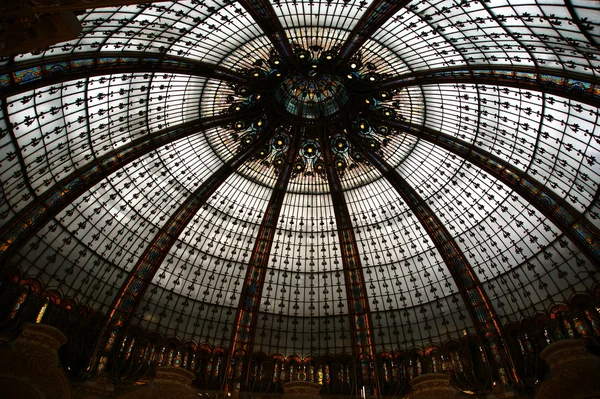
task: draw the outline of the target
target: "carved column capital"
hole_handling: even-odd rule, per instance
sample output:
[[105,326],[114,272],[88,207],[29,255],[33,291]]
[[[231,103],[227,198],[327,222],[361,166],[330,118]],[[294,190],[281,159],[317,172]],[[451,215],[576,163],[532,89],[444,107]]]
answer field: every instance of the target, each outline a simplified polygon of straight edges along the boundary
[[162,366],[158,368],[156,376],[152,383],[152,388],[156,393],[158,398],[171,399],[179,399],[196,398],[197,396],[192,387],[191,384],[195,377],[193,373],[182,368],[171,366]]
[[413,390],[412,399],[453,399],[455,396],[455,391],[450,385],[450,376],[443,373],[427,373],[410,380],[410,384]]
[[160,366],[157,370],[156,376],[150,384],[136,388],[128,392],[118,396],[119,399],[197,399],[198,397],[191,384],[196,375],[182,368],[170,366]]
[[287,383],[283,384],[284,395],[283,396],[284,399],[319,399],[320,395],[319,393],[323,386],[319,384],[308,381],[292,381]]
[[59,363],[58,350],[67,340],[63,333],[51,326],[40,324],[25,324],[22,334],[12,343],[10,350],[0,352],[0,377],[4,380],[5,390],[14,385],[23,384],[46,398],[61,399],[71,399],[71,388],[66,376]]
[[110,397],[114,395],[115,388],[108,374],[106,373],[101,373],[96,375],[79,386],[77,390],[74,394],[74,399],[101,399]]
[[600,358],[590,353],[587,348],[588,341],[584,339],[572,339],[554,342],[541,352],[540,357],[550,365],[550,371],[546,379],[540,386],[537,392],[536,399],[585,398],[597,395],[600,390]]

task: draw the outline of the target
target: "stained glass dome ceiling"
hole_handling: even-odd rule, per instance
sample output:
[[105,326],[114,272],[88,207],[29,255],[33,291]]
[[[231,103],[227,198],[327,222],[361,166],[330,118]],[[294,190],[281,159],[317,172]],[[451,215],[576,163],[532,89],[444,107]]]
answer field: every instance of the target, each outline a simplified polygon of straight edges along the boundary
[[[238,307],[256,301],[248,310],[254,352],[300,354],[353,353],[353,332],[367,333],[374,351],[421,348],[481,331],[481,318],[492,317],[502,325],[529,317],[590,288],[598,279],[599,182],[600,13],[594,1],[374,1],[204,1],[161,2],[91,9],[78,16],[84,27],[79,39],[1,61],[0,85],[3,95],[0,124],[2,268],[13,268],[107,315],[120,303],[121,290],[137,277],[143,289],[128,291],[139,305],[124,310],[129,324],[185,341],[230,347],[240,331]],[[487,300],[486,314],[464,293],[475,283]],[[365,317],[368,327],[360,327],[356,317]],[[319,76],[308,75],[314,61]]]

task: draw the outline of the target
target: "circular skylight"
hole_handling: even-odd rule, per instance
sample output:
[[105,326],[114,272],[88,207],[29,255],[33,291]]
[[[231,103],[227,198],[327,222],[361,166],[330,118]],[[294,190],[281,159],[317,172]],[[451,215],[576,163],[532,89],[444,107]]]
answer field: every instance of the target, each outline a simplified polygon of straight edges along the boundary
[[36,53],[1,59],[0,176],[2,182],[0,264],[106,316],[123,315],[123,327],[224,353],[236,348],[260,356],[300,357],[420,353],[471,337],[497,336],[504,327],[530,319],[579,293],[590,292],[598,279],[600,119],[599,102],[600,14],[595,6],[579,1],[542,3],[531,0],[493,2],[316,0],[312,1],[173,1],[89,9],[77,16],[84,27],[81,36]]
[[292,115],[298,117],[310,119],[317,119],[330,116],[336,114],[345,105],[348,100],[349,96],[340,78],[335,77],[324,74],[320,74],[316,71],[310,71],[307,76],[301,75],[296,75],[286,78],[279,86],[276,91],[276,98],[286,111]]

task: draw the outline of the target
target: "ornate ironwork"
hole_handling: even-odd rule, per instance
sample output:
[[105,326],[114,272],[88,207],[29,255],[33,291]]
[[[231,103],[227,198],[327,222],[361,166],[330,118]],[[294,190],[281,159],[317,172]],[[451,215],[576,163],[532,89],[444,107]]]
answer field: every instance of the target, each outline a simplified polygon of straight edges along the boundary
[[102,52],[100,57],[98,53],[90,53],[89,56],[79,53],[44,58],[40,60],[13,64],[0,70],[0,96],[8,97],[24,92],[70,80],[108,74],[141,72],[156,73],[175,73],[212,78],[253,87],[253,81],[244,75],[228,69],[200,61],[168,55],[148,54],[141,52]]
[[596,267],[600,269],[600,231],[579,212],[531,176],[490,153],[461,140],[433,129],[394,120],[386,120],[374,115],[371,119],[381,121],[391,127],[396,128],[439,146],[459,156],[483,169],[513,189],[527,200],[561,229],[590,260]]
[[248,362],[258,314],[269,257],[280,213],[288,184],[293,172],[294,161],[300,146],[301,138],[299,128],[295,128],[292,132],[292,142],[288,150],[286,160],[279,168],[277,181],[274,187],[258,232],[244,281],[232,336],[228,365],[228,375],[231,376],[230,391],[239,392],[241,387],[241,380],[244,370],[248,368]]
[[276,50],[284,59],[288,59],[292,58],[294,54],[293,49],[290,43],[282,25],[269,1],[263,0],[238,0],[238,3],[243,6],[266,34]]
[[232,114],[220,115],[186,123],[170,128],[164,129],[148,136],[134,140],[122,147],[114,150],[97,159],[85,167],[67,176],[37,198],[5,224],[0,231],[0,264],[5,265],[12,255],[24,245],[47,223],[74,200],[103,179],[144,155],[160,147],[208,128],[235,122],[241,119],[250,118],[258,113],[254,112],[249,114]]
[[346,64],[365,42],[369,38],[387,21],[402,8],[411,2],[407,0],[376,0],[371,3],[353,30],[348,36],[338,53],[339,59],[339,65]]
[[327,132],[321,130],[319,137],[322,144],[326,175],[330,190],[337,227],[342,259],[343,268],[346,284],[346,289],[349,311],[353,319],[352,328],[352,335],[354,355],[359,362],[361,370],[363,384],[370,390],[378,382],[372,377],[377,374],[376,369],[371,317],[366,291],[362,267],[351,219],[339,176],[335,166],[335,161],[330,148],[327,144],[328,138]]
[[387,79],[375,88],[369,88],[370,91],[399,89],[403,87],[420,86],[430,84],[450,83],[463,84],[467,83],[476,84],[495,84],[508,87],[527,88],[571,99],[594,106],[600,101],[600,81],[590,76],[566,71],[558,75],[556,69],[527,67],[513,67],[509,69],[481,67],[456,67],[422,71]]
[[168,252],[184,229],[200,208],[235,170],[259,151],[270,138],[270,134],[277,124],[270,120],[264,132],[249,145],[241,148],[239,152],[231,159],[225,163],[207,179],[182,203],[152,240],[130,273],[126,281],[114,301],[107,319],[104,330],[98,344],[99,358],[97,358],[97,372],[103,371],[108,361],[108,356],[114,349],[115,343],[119,342],[126,327],[154,276]]
[[488,355],[494,363],[498,372],[498,377],[504,386],[509,382],[506,369],[510,368],[514,383],[520,381],[512,364],[511,355],[504,341],[504,334],[501,324],[485,291],[475,272],[464,254],[440,219],[409,183],[380,156],[371,150],[352,134],[346,134],[348,139],[381,173],[389,182],[416,216],[425,229],[443,258],[458,288],[481,340],[487,344]]

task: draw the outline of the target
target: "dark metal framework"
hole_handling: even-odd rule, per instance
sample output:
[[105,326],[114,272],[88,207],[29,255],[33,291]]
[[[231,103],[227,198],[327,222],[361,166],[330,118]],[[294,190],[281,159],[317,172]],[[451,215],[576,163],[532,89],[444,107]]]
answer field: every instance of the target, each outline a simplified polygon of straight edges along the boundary
[[96,358],[98,371],[102,371],[108,360],[108,356],[114,349],[117,342],[121,339],[125,329],[139,305],[140,301],[170,249],[184,229],[198,211],[231,174],[240,166],[260,150],[269,140],[272,132],[278,125],[273,121],[269,120],[264,132],[251,144],[242,149],[231,159],[225,163],[206,180],[184,201],[165,224],[159,233],[155,236],[138,261],[120,291],[114,302],[105,324],[105,328],[98,343],[99,358]]
[[4,225],[0,231],[0,264],[4,264],[45,225],[74,200],[96,184],[140,157],[160,147],[210,128],[252,118],[259,113],[220,115],[190,122],[154,133],[146,137],[142,137],[108,153],[81,169],[67,176],[43,194],[39,196]]
[[565,71],[559,74],[555,69],[534,67],[514,66],[510,69],[490,68],[486,66],[471,66],[467,67],[456,67],[416,72],[387,79],[382,82],[375,88],[368,88],[375,93],[379,90],[385,90],[400,89],[406,87],[448,83],[459,84],[477,84],[481,85],[490,84],[509,87],[524,88],[530,88],[535,91],[547,93],[574,100],[593,106],[597,105],[600,100],[600,81],[579,73]]
[[600,231],[581,214],[538,181],[527,174],[488,152],[461,140],[429,128],[396,121],[384,120],[374,115],[373,119],[428,141],[455,154],[472,163],[494,176],[513,189],[527,200],[554,223],[572,240],[597,268],[600,268]]
[[270,1],[264,0],[238,0],[238,2],[253,18],[267,36],[273,45],[276,51],[284,58],[284,62],[289,64],[289,60],[295,55],[292,47],[281,23],[277,17],[275,12],[271,5]]
[[322,128],[319,135],[324,151],[325,170],[330,190],[338,233],[344,274],[346,282],[346,289],[349,311],[352,318],[351,329],[354,357],[358,360],[363,383],[369,391],[374,387],[378,389],[377,385],[378,379],[372,377],[378,375],[375,361],[376,353],[374,349],[371,314],[366,291],[365,281],[356,239],[351,219],[339,176],[335,166],[335,160],[328,144],[330,139],[326,129]]
[[287,187],[293,171],[293,164],[299,150],[302,136],[299,128],[293,128],[291,133],[293,142],[288,150],[286,159],[278,172],[278,177],[270,198],[258,232],[256,241],[250,258],[239,301],[239,307],[235,320],[227,369],[231,377],[229,390],[233,392],[240,392],[242,383],[241,379],[244,374],[249,372],[249,358],[252,352],[252,342],[255,334],[263,288],[271,250],[275,233]]
[[579,18],[571,0],[565,0],[565,5],[570,15],[573,22],[588,41],[592,45],[600,50],[600,45],[590,33],[590,32],[594,30],[594,27],[589,19],[589,17]]
[[155,54],[150,55],[138,52],[103,52],[101,53],[90,53],[87,57],[80,53],[49,57],[38,60],[10,65],[0,70],[0,96],[6,97],[71,80],[103,75],[119,73],[125,74],[139,72],[175,74],[180,74],[217,79],[247,86],[255,86],[252,80],[240,73],[204,62],[175,56]]
[[[122,276],[107,282],[98,282],[87,298],[100,291],[109,291],[110,284],[126,275],[125,284],[114,285],[116,292],[104,330],[99,341],[95,360],[100,360],[101,370],[111,353],[119,350],[126,328],[134,320],[138,321],[140,305],[145,300],[156,307],[175,302],[181,305],[181,313],[197,323],[186,338],[214,338],[212,354],[228,352],[227,377],[233,391],[239,391],[243,372],[248,373],[264,284],[272,285],[284,292],[293,288],[292,278],[317,279],[301,287],[312,293],[303,298],[281,295],[280,307],[289,313],[280,312],[280,321],[269,322],[272,336],[282,331],[296,339],[296,333],[312,336],[317,327],[301,326],[307,320],[328,332],[329,306],[346,307],[342,302],[347,301],[347,312],[339,310],[340,320],[351,316],[351,344],[332,346],[344,353],[351,347],[355,358],[359,360],[364,383],[375,386],[381,379],[372,377],[377,371],[375,327],[372,322],[379,323],[380,332],[428,327],[427,315],[423,325],[417,314],[428,312],[425,305],[443,307],[437,294],[422,300],[420,289],[437,289],[427,277],[430,270],[441,275],[435,282],[442,286],[445,263],[481,339],[486,345],[502,379],[518,381],[505,340],[502,305],[491,306],[497,280],[504,284],[521,269],[531,273],[521,280],[518,277],[512,288],[520,289],[524,280],[535,289],[534,281],[544,288],[534,263],[547,256],[548,262],[542,265],[548,276],[553,269],[564,283],[555,286],[562,296],[575,288],[561,269],[563,265],[579,263],[577,256],[582,253],[600,270],[600,233],[592,221],[527,171],[522,171],[493,153],[505,150],[516,152],[532,146],[532,155],[521,158],[533,163],[536,152],[546,151],[538,144],[545,133],[542,128],[555,128],[551,124],[561,118],[569,121],[557,129],[557,154],[574,151],[582,158],[577,167],[582,170],[589,165],[580,191],[594,198],[584,209],[597,216],[599,188],[597,186],[598,175],[588,171],[598,164],[593,155],[598,141],[598,104],[600,100],[600,81],[592,74],[583,73],[593,66],[598,54],[598,41],[593,31],[597,23],[577,17],[587,6],[576,6],[567,0],[562,8],[533,2],[524,6],[540,10],[535,18],[513,4],[484,5],[468,2],[445,7],[442,1],[373,0],[369,5],[359,1],[275,1],[277,13],[269,0],[222,1],[223,5],[212,7],[207,2],[175,2],[118,9],[110,17],[93,11],[82,14],[85,33],[81,39],[55,47],[35,60],[19,61],[17,56],[0,67],[0,95],[2,95],[3,126],[0,139],[7,138],[11,146],[0,147],[7,155],[2,161],[11,167],[5,196],[13,201],[0,204],[5,214],[10,216],[21,186],[33,200],[4,223],[0,231],[0,269],[17,255],[26,261],[23,248],[35,236],[39,242],[31,246],[40,260],[47,261],[49,281],[62,281],[63,287],[72,288],[67,281],[75,266],[64,266],[59,277],[58,267],[52,266],[62,255],[65,264],[84,262],[77,280],[81,287],[91,286],[92,268],[97,279],[105,257],[106,268]],[[358,176],[345,179],[333,164],[332,148],[326,133],[320,132],[321,154],[325,160],[324,174],[309,168],[310,174],[291,181],[292,163],[297,157],[303,120],[286,122],[298,125],[294,130],[293,144],[277,177],[266,160],[246,163],[272,136],[269,130],[250,146],[238,152],[229,152],[256,113],[249,112],[197,118],[197,113],[225,113],[238,93],[231,89],[232,85],[258,88],[248,71],[279,53],[283,63],[293,68],[295,45],[321,48],[313,52],[337,48],[339,59],[336,66],[338,72],[352,60],[360,59],[368,70],[353,71],[352,79],[375,79],[369,85],[356,84],[352,89],[354,107],[366,97],[385,103],[379,96],[385,91],[396,96],[395,112],[407,119],[390,120],[374,113],[364,112],[361,116],[374,125],[378,123],[434,145],[433,146],[469,162],[513,190],[523,198],[517,198],[523,209],[530,204],[544,215],[532,232],[514,227],[511,232],[524,232],[532,245],[526,248],[532,252],[516,261],[522,263],[486,280],[484,267],[493,254],[478,264],[462,249],[464,236],[481,232],[471,243],[479,244],[492,234],[484,196],[478,204],[482,212],[473,212],[483,219],[454,237],[433,204],[438,197],[445,201],[452,191],[448,187],[460,172],[431,189],[429,197],[420,194],[420,187],[407,181],[400,172],[404,160],[415,161],[423,150],[399,135],[379,138],[382,143],[390,140],[400,151],[384,153],[389,159],[362,147],[366,159],[371,163],[354,164],[351,158],[357,154],[347,152],[344,159],[367,175],[372,172],[370,183],[381,180],[372,167],[386,179],[408,206],[409,221],[413,212],[426,231],[412,241],[394,235],[415,233],[402,221],[402,213],[387,207],[399,197],[374,194],[373,202],[356,200],[352,191],[366,187]],[[191,159],[215,156],[208,161],[218,166],[222,160],[229,159],[223,166],[203,168],[212,172],[198,188],[183,194],[184,201],[169,217],[151,217],[160,212],[160,205],[146,211],[119,212],[152,183],[146,168],[126,168],[145,155],[183,138],[206,135],[207,128],[231,124],[206,140],[209,151],[194,153],[194,143],[188,143],[191,150],[172,164],[165,163],[163,176],[178,183],[194,180],[192,175],[204,166],[203,159],[187,170],[180,165]],[[70,203],[77,207],[76,200],[104,180],[110,190],[105,201],[115,208],[118,227],[109,229],[92,216],[91,208],[76,210],[48,230],[52,232],[40,234],[42,228],[57,218]],[[208,333],[195,335],[197,329],[212,329],[215,315],[199,315],[215,311],[219,306],[229,312],[236,304],[227,305],[220,298],[228,295],[236,300],[239,283],[243,283],[230,346],[227,349],[228,330],[224,339]],[[372,243],[371,252],[364,252],[374,258],[387,252],[388,259],[378,264],[407,269],[411,261],[425,271],[423,274],[394,272],[398,291],[390,295],[387,284],[392,272],[383,270],[374,278],[366,275],[377,268],[376,261],[360,261],[367,241],[376,241],[377,238],[395,237],[393,244]],[[279,260],[297,259],[300,265],[317,264],[288,277],[288,267],[274,268],[272,281],[264,282],[276,230],[287,231],[289,239],[284,243],[289,248],[278,253]],[[200,223],[192,220],[230,176],[246,179],[243,187],[233,187],[237,197],[221,199],[223,205],[212,204]],[[155,221],[158,231],[151,230],[150,245],[141,238],[142,255],[132,251],[122,256],[114,247],[128,247],[127,237],[141,235],[138,230]],[[178,82],[186,87],[182,96],[192,93],[193,107],[178,98],[165,101],[173,92],[169,85],[174,75],[211,79],[210,85],[183,78]],[[297,199],[291,206],[298,214],[285,215],[284,194],[309,194],[311,188],[332,197],[320,203],[311,199]],[[444,261],[427,269],[420,255],[429,253],[433,259],[438,252],[410,250],[430,238]],[[332,13],[319,15],[315,27],[294,24],[298,15],[315,11],[312,7],[327,7]],[[477,104],[462,99],[476,92],[476,101],[486,97],[486,85],[492,86],[496,96],[488,118],[482,101]],[[479,147],[446,133],[457,127],[465,132],[470,128],[478,140],[487,135]],[[142,311],[149,325],[171,333],[184,323],[166,326],[153,320],[159,312]],[[289,228],[276,226],[280,217],[288,223],[339,226],[337,232],[326,227]],[[183,250],[170,251],[186,227],[203,225],[190,234],[196,240],[181,238]],[[355,12],[338,25],[322,21],[346,8]],[[86,87],[68,101],[57,105],[51,98],[57,91],[62,99],[72,93],[74,86]],[[384,221],[397,230],[360,236],[362,228],[377,230]],[[337,245],[341,247],[343,274],[335,265],[320,268],[315,260],[337,264]],[[433,167],[422,174],[425,186],[440,177],[433,174],[444,170]],[[367,221],[369,214],[390,212],[374,222],[352,223],[359,213]],[[127,270],[126,262],[107,261],[115,251],[124,259],[130,257],[133,270]],[[67,165],[76,171],[52,174],[46,170]],[[312,350],[312,343],[293,344],[284,349]],[[170,182],[156,189],[167,200],[172,185]],[[131,181],[111,181],[111,175],[122,171]],[[341,275],[345,276],[345,298],[340,293],[334,305],[334,289],[341,293]],[[569,110],[557,117],[552,116],[561,112],[549,105],[556,101]],[[546,244],[537,245],[538,234],[544,227],[552,238],[540,237]],[[244,277],[235,279],[233,269],[248,267]],[[247,23],[242,7],[255,21],[260,30]],[[77,236],[80,230],[94,237],[89,243]],[[521,127],[535,131],[526,137],[517,137]],[[391,305],[369,307],[386,296]],[[319,165],[317,160],[298,164],[301,169]],[[48,189],[38,196],[34,195],[46,178]],[[397,350],[410,342],[397,338],[397,347],[383,349]],[[124,94],[122,100],[103,103],[105,98]],[[419,158],[435,163],[445,155],[433,154],[431,158]],[[162,122],[169,118],[179,121],[173,128],[162,129],[172,123]],[[62,115],[64,127],[54,120],[49,121],[53,115]],[[584,136],[590,137],[577,142],[576,134],[586,128]],[[157,275],[157,296],[149,288]],[[386,326],[373,318],[390,316]],[[441,332],[424,340],[446,339]],[[86,139],[90,152],[77,149]],[[509,125],[511,115],[519,116],[515,127]],[[107,75],[99,85],[90,77]],[[563,169],[553,169],[550,174],[562,177]],[[166,287],[169,278],[161,275],[179,276],[171,280],[173,287]],[[77,169],[78,161],[96,159]],[[117,148],[96,158],[103,148]],[[523,221],[503,220],[506,227]],[[122,80],[128,88],[118,87],[112,82]],[[122,0],[107,0],[115,6],[126,3]],[[185,284],[193,288],[186,291],[174,287]],[[407,317],[405,326],[393,317]],[[192,292],[198,287],[205,291],[193,297]],[[165,87],[151,93],[147,86]],[[594,272],[573,268],[574,274]],[[218,364],[214,365],[213,379],[219,374]],[[208,239],[208,230],[221,232]],[[443,297],[450,308],[453,296]],[[566,236],[581,252],[572,250]],[[197,317],[189,310],[198,304]],[[523,117],[537,112],[539,119]],[[322,236],[304,241],[305,235]],[[513,136],[506,145],[502,136]],[[352,20],[359,20],[348,34]],[[439,130],[423,126],[439,124]],[[98,144],[93,144],[94,136],[101,136]],[[314,303],[326,310],[314,311]],[[561,163],[549,156],[544,161]],[[364,145],[349,137],[356,147]],[[103,197],[90,194],[94,202]],[[253,187],[265,190],[255,195]],[[112,147],[123,139],[123,147]],[[370,196],[367,189],[357,195]],[[84,124],[84,128],[74,128],[75,123]],[[304,307],[300,315],[292,310]],[[249,253],[249,262],[240,253]],[[398,153],[407,150],[403,160]],[[331,281],[337,274],[337,287]],[[257,230],[246,229],[246,222]],[[312,251],[323,251],[313,258]],[[149,194],[143,201],[153,202]],[[283,24],[293,33],[288,36]],[[265,212],[256,211],[266,204]],[[512,110],[500,116],[504,108]],[[515,211],[518,217],[527,211]],[[13,96],[32,91],[31,95]],[[85,2],[75,2],[80,9]],[[127,190],[132,185],[140,191]],[[549,16],[548,9],[558,10]],[[177,148],[171,158],[179,156]],[[279,331],[275,333],[275,323],[279,324]],[[485,11],[488,17],[477,17]],[[312,43],[313,33],[319,39]],[[340,45],[341,38],[347,34],[345,41]],[[568,136],[568,128],[576,133]],[[447,331],[448,335],[463,331]],[[489,151],[479,148],[489,145]],[[297,258],[288,254],[298,252]],[[148,74],[142,79],[137,74]],[[510,237],[505,242],[515,243]]]
[[353,30],[348,36],[346,40],[339,50],[338,55],[339,59],[338,64],[343,65],[349,61],[365,42],[369,38],[385,23],[395,14],[409,3],[409,0],[401,0],[397,1],[391,0],[376,0],[371,3]]
[[406,180],[379,155],[368,149],[356,136],[351,127],[346,126],[350,133],[346,135],[350,143],[363,153],[372,165],[379,170],[383,177],[387,179],[403,200],[414,213],[425,229],[443,258],[457,286],[481,340],[487,344],[488,357],[494,364],[499,375],[497,376],[504,385],[509,385],[509,375],[512,382],[518,383],[519,379],[513,365],[510,353],[506,345],[504,332],[493,306],[476,274],[465,255],[442,222],[423,199]]

